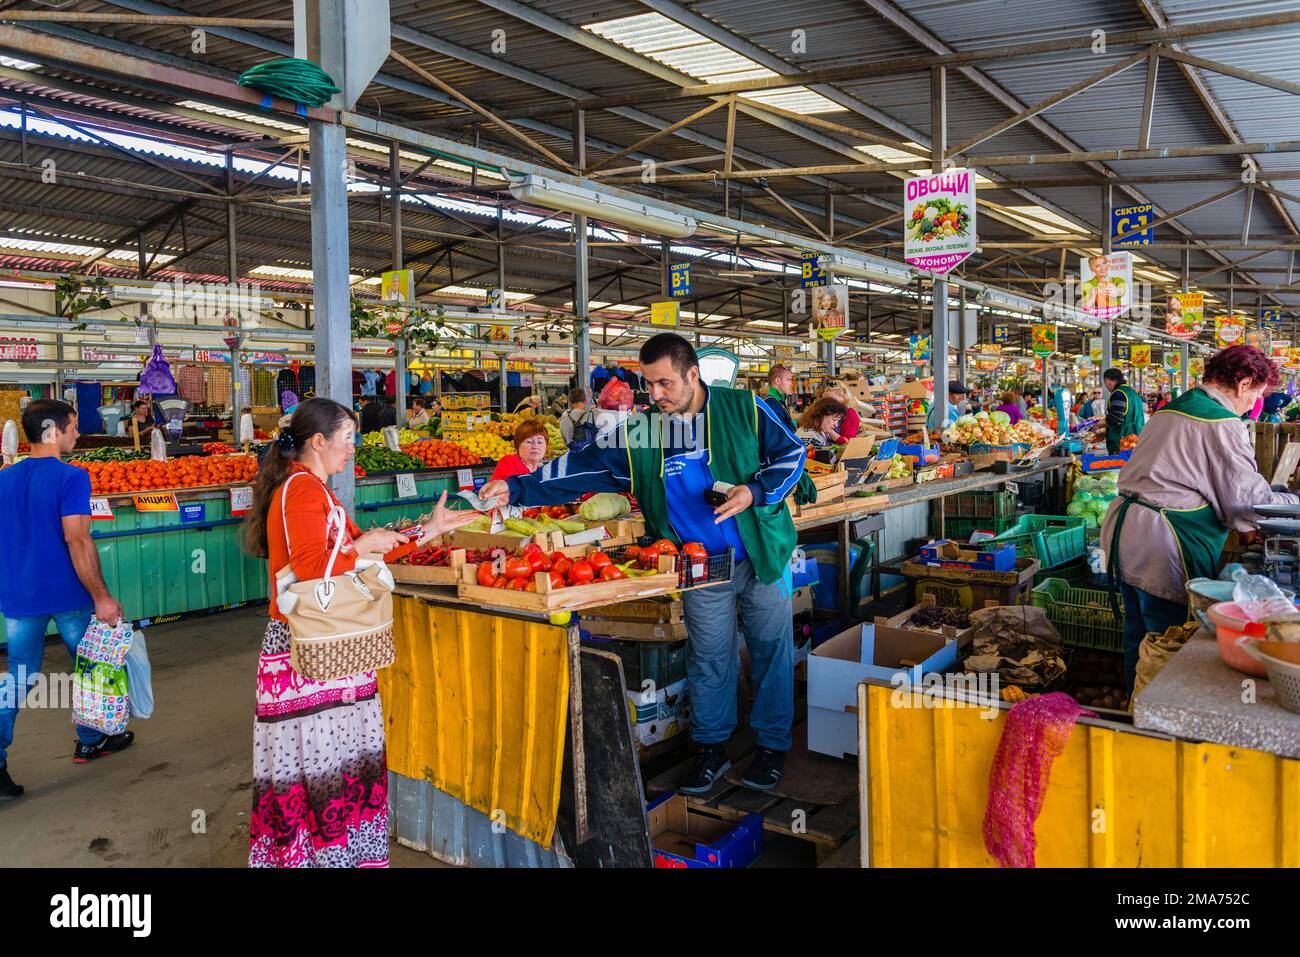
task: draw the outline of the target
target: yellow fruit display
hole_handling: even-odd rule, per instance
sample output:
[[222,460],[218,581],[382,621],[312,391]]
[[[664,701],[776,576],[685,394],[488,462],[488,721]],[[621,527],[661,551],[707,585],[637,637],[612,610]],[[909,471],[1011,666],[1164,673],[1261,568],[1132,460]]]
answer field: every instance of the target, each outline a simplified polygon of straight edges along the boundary
[[484,459],[491,460],[499,460],[515,451],[513,443],[499,436],[486,431],[478,430],[470,432],[444,430],[443,439],[457,444]]

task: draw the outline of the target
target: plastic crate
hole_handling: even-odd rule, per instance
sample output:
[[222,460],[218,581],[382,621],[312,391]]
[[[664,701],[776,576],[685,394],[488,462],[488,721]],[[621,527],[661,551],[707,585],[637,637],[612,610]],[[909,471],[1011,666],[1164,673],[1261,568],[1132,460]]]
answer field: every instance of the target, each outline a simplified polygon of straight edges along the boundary
[[[683,589],[712,582],[725,582],[733,579],[735,562],[733,547],[728,547],[724,553],[709,554],[707,565],[707,577],[702,577],[697,580],[694,576],[691,564],[679,557],[679,584]],[[615,564],[623,564],[627,546],[618,546],[605,550]],[[640,548],[649,545],[656,540],[649,536],[643,536],[637,543]]]
[[1052,568],[1045,568],[1035,574],[1034,583],[1035,587],[1052,578],[1060,579],[1075,587],[1097,587],[1086,556],[1074,560],[1063,565]]
[[688,639],[680,639],[676,641],[633,641],[595,636],[583,631],[581,640],[590,647],[617,655],[622,660],[625,686],[632,689],[641,689],[647,680],[653,682],[656,687],[663,688],[686,677]]
[[948,538],[963,541],[968,541],[972,533],[977,530],[987,530],[997,535],[1015,526],[1018,520],[1017,516],[1013,515],[1001,518],[950,518],[945,515],[944,524],[944,535]]
[[994,541],[998,543],[1014,543],[1020,555],[1035,557],[1045,569],[1062,565],[1085,555],[1087,542],[1086,528],[1087,522],[1083,517],[1039,515],[1030,514],[1021,517],[1015,526],[997,536]]
[[962,492],[943,498],[945,515],[955,518],[970,518],[1001,519],[1015,516],[1017,507],[1017,496],[1014,490],[1008,488],[1003,490]]
[[1109,591],[1074,586],[1062,579],[1050,578],[1032,590],[1032,604],[1044,610],[1065,644],[1105,651],[1118,652],[1123,650],[1123,606],[1121,600],[1119,618],[1111,609]]

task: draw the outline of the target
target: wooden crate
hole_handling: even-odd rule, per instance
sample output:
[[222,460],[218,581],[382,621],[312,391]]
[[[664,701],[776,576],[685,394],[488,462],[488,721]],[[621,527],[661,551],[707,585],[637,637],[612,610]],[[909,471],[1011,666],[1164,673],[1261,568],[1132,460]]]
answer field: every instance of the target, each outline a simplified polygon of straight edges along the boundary
[[401,562],[388,563],[388,568],[395,581],[402,583],[426,585],[455,586],[461,577],[461,570],[465,564],[465,549],[461,548],[452,550],[448,566],[422,566],[405,564]]
[[639,599],[680,590],[675,560],[669,556],[661,556],[658,572],[652,575],[555,589],[551,587],[549,573],[539,572],[534,576],[537,591],[533,592],[485,587],[477,583],[477,564],[463,565],[461,578],[457,583],[457,595],[490,606],[511,608],[543,614],[555,611],[584,609],[629,599]]
[[685,622],[637,622],[589,617],[585,613],[582,618],[582,627],[592,635],[632,641],[662,642],[679,640],[688,636]]
[[591,616],[609,620],[616,620],[667,623],[674,623],[683,621],[684,610],[682,600],[666,598],[652,598],[645,601],[627,601],[611,605],[593,607],[587,611]]

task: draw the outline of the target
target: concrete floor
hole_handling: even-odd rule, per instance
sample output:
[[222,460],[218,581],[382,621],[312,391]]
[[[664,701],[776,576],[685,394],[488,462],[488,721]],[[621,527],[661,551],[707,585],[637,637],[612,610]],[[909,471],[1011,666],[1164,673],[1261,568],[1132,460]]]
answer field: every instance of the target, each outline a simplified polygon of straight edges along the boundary
[[[146,630],[153,673],[155,712],[151,719],[131,721],[137,739],[130,749],[83,766],[71,761],[75,739],[67,709],[21,709],[8,759],[10,773],[27,791],[22,798],[0,803],[0,866],[133,866],[246,867],[249,814],[251,798],[251,752],[256,658],[266,621],[264,606],[159,625]],[[431,857],[392,844],[392,866],[443,867]],[[67,673],[72,667],[62,643],[47,644],[45,672]],[[202,810],[203,828],[195,823]]]

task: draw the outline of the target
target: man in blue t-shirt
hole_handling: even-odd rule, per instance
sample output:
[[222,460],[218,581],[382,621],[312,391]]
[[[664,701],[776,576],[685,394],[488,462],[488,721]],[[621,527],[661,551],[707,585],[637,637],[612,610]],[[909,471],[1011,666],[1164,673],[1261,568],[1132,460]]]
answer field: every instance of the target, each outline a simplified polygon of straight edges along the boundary
[[[31,401],[22,413],[22,425],[31,447],[29,457],[0,472],[0,597],[0,612],[5,620],[9,673],[0,679],[0,800],[18,797],[24,790],[13,782],[7,767],[7,749],[12,742],[17,710],[42,667],[46,631],[51,617],[74,663],[79,642],[94,615],[108,624],[118,624],[123,611],[104,583],[96,546],[90,536],[90,477],[84,469],[62,463],[60,455],[71,453],[79,436],[74,408],[56,399]],[[74,762],[83,763],[128,747],[134,738],[130,730],[112,736],[78,725]]]

